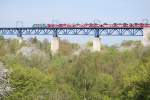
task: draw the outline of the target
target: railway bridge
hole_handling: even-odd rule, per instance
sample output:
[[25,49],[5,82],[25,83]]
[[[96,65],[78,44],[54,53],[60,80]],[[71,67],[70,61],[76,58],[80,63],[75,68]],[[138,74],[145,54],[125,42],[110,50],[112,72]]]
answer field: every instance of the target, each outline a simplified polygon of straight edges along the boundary
[[99,37],[102,36],[143,36],[143,38],[142,42],[144,46],[149,46],[150,44],[150,24],[139,23],[129,24],[123,23],[125,24],[120,24],[114,23],[116,24],[35,24],[31,27],[4,27],[0,28],[0,35],[17,35],[20,43],[22,42],[24,34],[25,35],[53,35],[53,39],[51,41],[51,50],[53,54],[56,54],[58,52],[60,43],[59,42],[60,38],[57,36],[64,35],[92,35],[94,36],[93,43],[93,51],[101,51],[101,41]]

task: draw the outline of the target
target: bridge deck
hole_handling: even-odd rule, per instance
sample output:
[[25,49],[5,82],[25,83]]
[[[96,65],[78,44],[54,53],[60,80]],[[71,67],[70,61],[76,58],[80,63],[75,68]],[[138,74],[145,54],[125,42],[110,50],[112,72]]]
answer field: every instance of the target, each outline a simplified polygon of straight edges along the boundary
[[143,36],[143,29],[148,27],[149,28],[150,28],[150,24],[146,24],[140,23],[142,24],[138,24],[134,23],[136,24],[43,24],[35,24],[31,27],[6,27],[0,28],[0,34],[3,35],[16,35],[20,36],[25,35],[51,35],[55,36],[62,35],[94,35],[98,37],[99,36]]

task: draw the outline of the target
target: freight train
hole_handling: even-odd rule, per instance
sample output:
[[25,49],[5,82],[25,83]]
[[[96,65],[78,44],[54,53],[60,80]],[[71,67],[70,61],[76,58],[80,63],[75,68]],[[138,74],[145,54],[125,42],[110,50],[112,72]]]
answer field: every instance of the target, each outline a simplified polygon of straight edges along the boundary
[[118,24],[119,23],[109,24],[106,23],[102,24],[94,24],[90,23],[92,24],[35,24],[31,27],[36,28],[137,28],[150,27],[150,24],[136,23],[132,23],[126,24],[128,23]]

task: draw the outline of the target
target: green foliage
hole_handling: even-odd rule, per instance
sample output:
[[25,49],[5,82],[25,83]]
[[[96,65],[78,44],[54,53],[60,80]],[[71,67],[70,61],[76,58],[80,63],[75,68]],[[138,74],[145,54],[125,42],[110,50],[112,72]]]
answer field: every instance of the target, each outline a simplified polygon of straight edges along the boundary
[[6,41],[3,37],[0,37],[0,57],[5,56],[7,54],[15,54],[16,52],[20,47],[20,46],[17,40],[15,39],[11,40],[7,39]]
[[149,100],[150,98],[150,59],[149,48],[145,48],[147,49],[142,52],[142,56],[140,60],[138,65],[134,67],[130,68],[128,68],[128,69],[124,75],[124,88],[122,94],[122,99],[131,100]]
[[7,97],[6,98],[6,99],[11,100],[37,100],[46,99],[51,98],[49,97],[53,94],[52,93],[55,89],[55,84],[53,84],[52,79],[53,78],[49,75],[47,75],[38,70],[34,68],[26,68],[19,66],[21,65],[14,64],[12,65],[11,66],[11,70],[12,68],[11,72],[12,70],[10,77],[10,83],[12,84],[13,92]]
[[[124,42],[121,46],[132,46],[134,47],[130,50],[123,51],[121,52],[116,49],[116,47],[103,47],[103,51],[99,53],[90,52],[86,50],[82,52],[77,56],[71,54],[80,47],[76,44],[69,43],[68,41],[61,41],[60,53],[55,56],[51,56],[50,47],[49,41],[45,40],[42,42],[38,41],[35,37],[30,44],[26,44],[20,46],[16,40],[6,40],[0,37],[0,58],[6,65],[10,72],[10,76],[9,80],[13,89],[13,90],[9,95],[4,98],[4,100],[150,100],[150,48],[143,48],[139,42],[131,41]],[[46,53],[46,56],[40,56],[40,54],[33,55],[28,58],[22,55],[16,54],[19,48],[23,46],[33,45],[41,50],[41,51]]]
[[88,41],[86,45],[88,48],[93,46],[93,43],[90,41]]
[[124,42],[120,45],[123,46],[130,46],[134,45],[135,46],[140,45],[141,47],[141,41],[136,41],[131,40],[127,41],[122,41]]
[[4,40],[4,36],[0,35],[0,40]]
[[78,45],[74,43],[70,43],[66,40],[62,40],[61,42],[60,40],[60,51],[59,49],[60,54],[66,56],[67,55],[71,55],[75,50],[79,48],[79,46]]

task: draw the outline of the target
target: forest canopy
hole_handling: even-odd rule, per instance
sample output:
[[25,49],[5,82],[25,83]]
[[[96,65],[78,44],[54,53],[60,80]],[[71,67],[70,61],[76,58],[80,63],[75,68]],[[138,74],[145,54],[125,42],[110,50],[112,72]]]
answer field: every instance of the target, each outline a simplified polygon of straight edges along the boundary
[[[102,52],[92,52],[88,49],[83,50],[77,55],[72,54],[77,51],[81,47],[77,44],[71,43],[65,40],[61,41],[61,45],[60,52],[56,55],[52,57],[50,50],[50,44],[46,39],[42,42],[35,38],[25,41],[20,45],[16,39],[5,39],[2,37],[0,37],[0,62],[2,62],[9,71],[8,78],[11,89],[6,95],[0,97],[0,99],[5,100],[150,100],[150,47],[145,48],[137,41],[127,41],[123,43],[120,47],[125,46],[127,49],[131,44],[135,45],[132,49],[128,49],[121,51],[116,47],[111,47],[103,46]],[[28,55],[21,53],[30,50],[35,53],[26,53]],[[89,42],[87,46],[91,45]],[[38,51],[38,53],[34,52]]]

